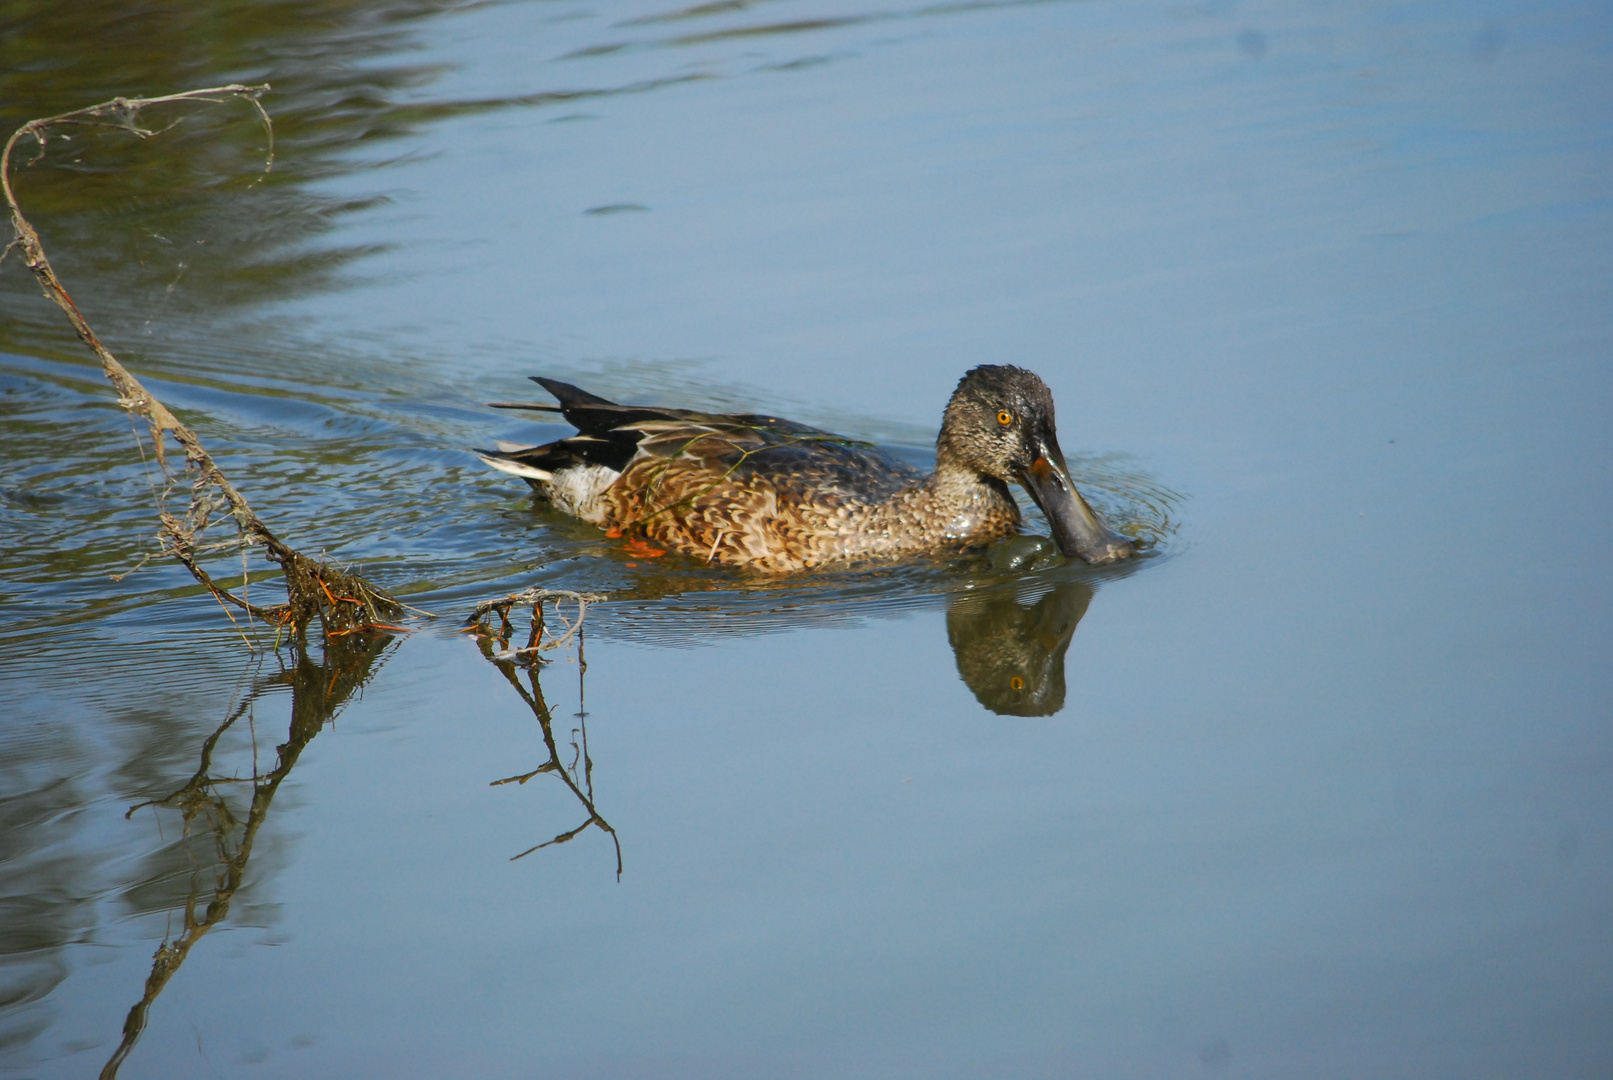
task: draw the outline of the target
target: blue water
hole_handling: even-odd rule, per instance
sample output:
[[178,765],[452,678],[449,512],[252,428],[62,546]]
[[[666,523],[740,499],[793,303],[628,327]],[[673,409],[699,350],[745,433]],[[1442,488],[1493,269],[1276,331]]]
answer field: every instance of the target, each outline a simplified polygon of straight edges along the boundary
[[[0,545],[0,1067],[21,1076],[91,1076],[113,1056],[162,944],[185,940],[187,903],[230,902],[163,983],[118,1076],[1605,1077],[1613,1070],[1613,717],[1609,717],[1613,423],[1613,21],[1598,5],[1026,3],[890,6],[806,0],[696,7],[556,2],[240,10],[212,30],[168,26],[160,64],[113,28],[98,52],[11,30],[10,124],[118,94],[266,78],[279,132],[275,179],[255,186],[262,140],[223,121],[171,144],[92,140],[30,169],[21,190],[65,279],[108,344],[199,432],[261,513],[293,543],[346,560],[440,617],[364,657],[255,655],[182,570],[159,561],[115,583],[154,544],[149,473],[98,369],[13,257],[0,268]],[[464,448],[560,432],[481,403],[538,395],[525,376],[546,373],[623,400],[768,411],[879,442],[921,464],[955,379],[975,363],[1018,363],[1042,374],[1058,399],[1061,442],[1110,515],[1158,538],[1152,557],[1117,570],[931,563],[769,583],[631,552],[544,509]],[[458,624],[475,601],[534,583],[602,592],[585,641],[540,673],[558,755],[608,826],[514,858],[590,818],[555,771],[499,785],[548,761],[536,714]],[[1000,675],[1063,676],[1063,707],[1049,716],[1008,715]],[[214,729],[238,712],[211,752],[218,804],[129,808],[183,788]],[[297,747],[230,885],[227,870],[280,746]],[[999,641],[1030,665],[964,678]]]

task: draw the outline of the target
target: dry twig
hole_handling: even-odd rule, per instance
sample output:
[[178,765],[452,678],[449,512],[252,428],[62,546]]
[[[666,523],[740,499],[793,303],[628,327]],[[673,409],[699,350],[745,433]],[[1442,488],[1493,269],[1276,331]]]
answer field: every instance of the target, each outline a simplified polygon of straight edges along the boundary
[[[25,124],[9,137],[0,156],[0,185],[9,208],[15,236],[5,251],[17,248],[47,296],[63,309],[78,335],[95,354],[119,395],[119,404],[148,423],[157,461],[171,481],[164,441],[170,435],[184,452],[185,473],[192,478],[190,503],[183,516],[160,511],[159,542],[163,551],[178,560],[216,597],[276,626],[290,626],[299,638],[316,617],[327,632],[350,633],[368,628],[395,629],[384,625],[402,615],[404,608],[394,598],[356,575],[300,553],[276,537],[219,469],[196,435],[141,385],[102,343],[54,273],[38,234],[22,213],[11,183],[11,153],[25,137],[33,139],[42,154],[52,129],[75,124],[118,127],[144,139],[160,133],[137,125],[141,109],[180,102],[222,103],[239,99],[249,103],[263,121],[269,142],[265,172],[273,163],[273,125],[258,98],[270,87],[233,84],[153,98],[121,98]],[[288,596],[286,605],[259,607],[218,584],[200,564],[200,556],[224,546],[262,546],[268,559],[282,568]],[[238,534],[231,544],[198,546],[215,512],[225,512],[234,522]]]
[[[463,629],[498,638],[503,649],[490,655],[496,661],[514,661],[527,657],[536,658],[540,652],[566,647],[577,637],[582,628],[588,604],[607,599],[601,594],[534,587],[504,597],[480,602],[465,622]],[[512,608],[532,604],[532,622],[527,644],[524,648],[512,649],[507,647],[513,631],[509,616]],[[547,631],[543,611],[544,602],[550,602],[555,617],[564,627],[564,633],[556,634]],[[559,603],[562,599],[576,604],[575,617],[568,620],[562,612]],[[499,615],[501,626],[497,632],[488,629],[484,623],[486,616],[495,612]]]

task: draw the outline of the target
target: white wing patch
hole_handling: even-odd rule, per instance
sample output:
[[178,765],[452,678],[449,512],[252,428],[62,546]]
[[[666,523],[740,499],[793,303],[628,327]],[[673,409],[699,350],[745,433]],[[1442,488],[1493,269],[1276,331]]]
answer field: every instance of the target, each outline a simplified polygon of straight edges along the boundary
[[479,454],[477,456],[485,463],[496,470],[519,477],[547,482],[552,479],[552,474],[548,471],[505,459]]

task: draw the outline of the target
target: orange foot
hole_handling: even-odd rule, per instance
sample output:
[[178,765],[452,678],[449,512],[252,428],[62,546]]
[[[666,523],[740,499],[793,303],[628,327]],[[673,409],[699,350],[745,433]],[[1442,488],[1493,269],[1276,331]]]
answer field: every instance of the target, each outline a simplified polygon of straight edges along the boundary
[[626,546],[629,552],[637,557],[648,558],[655,558],[665,555],[667,551],[652,546],[642,539],[636,537],[628,540]]

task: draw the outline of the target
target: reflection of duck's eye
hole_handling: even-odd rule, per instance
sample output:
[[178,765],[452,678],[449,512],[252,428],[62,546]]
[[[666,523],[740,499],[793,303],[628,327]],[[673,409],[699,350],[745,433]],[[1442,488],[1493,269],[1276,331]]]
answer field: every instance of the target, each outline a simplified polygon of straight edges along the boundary
[[1010,425],[1013,421],[1013,414],[1006,410],[1001,410],[997,415],[997,419],[1000,424],[1005,426]]
[[[1016,692],[1022,690],[1024,686],[1024,681],[1020,676],[1015,676],[1010,679],[1009,684],[1011,689]],[[1001,415],[1007,415],[1006,413]]]

